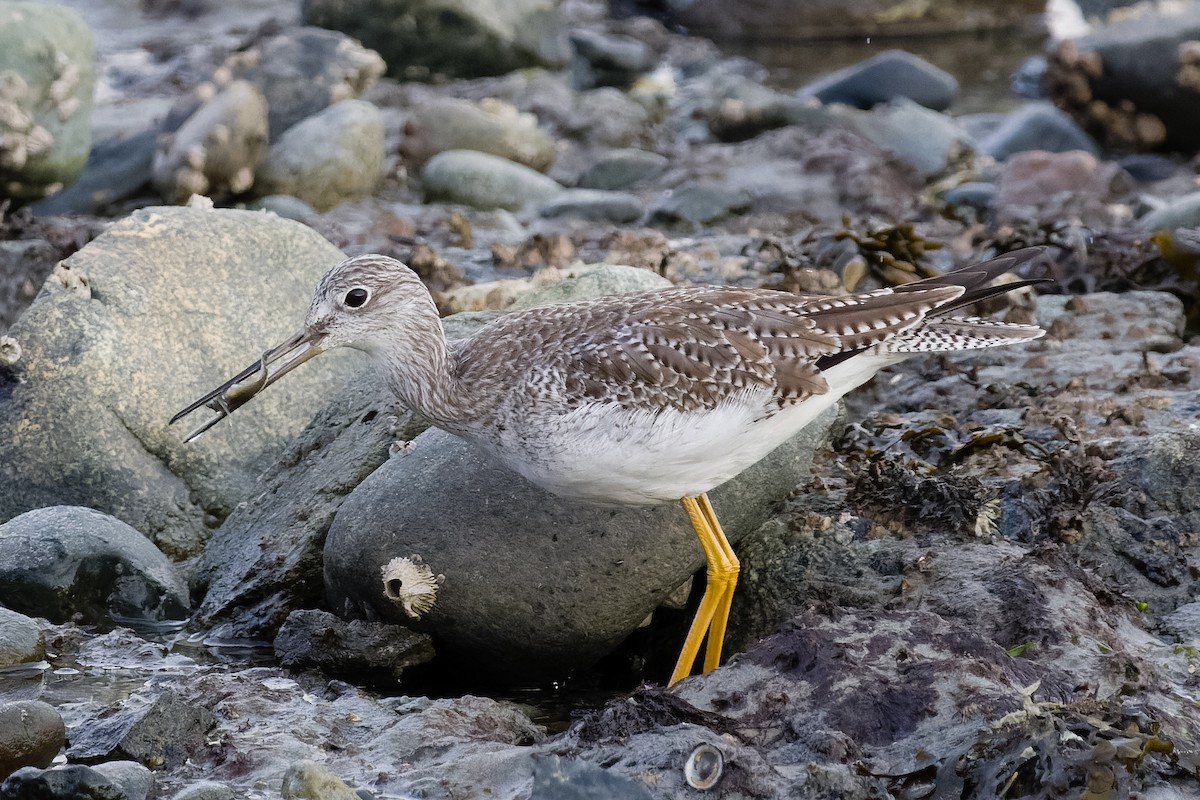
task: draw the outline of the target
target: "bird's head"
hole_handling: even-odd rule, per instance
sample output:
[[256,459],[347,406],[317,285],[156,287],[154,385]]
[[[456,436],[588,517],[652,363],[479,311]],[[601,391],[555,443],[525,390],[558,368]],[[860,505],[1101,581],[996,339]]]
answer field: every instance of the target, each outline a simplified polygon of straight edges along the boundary
[[363,255],[342,262],[330,269],[317,285],[302,329],[284,342],[266,351],[259,360],[182,410],[171,419],[172,423],[205,405],[219,414],[187,436],[189,442],[298,366],[324,351],[341,346],[349,346],[375,354],[412,349],[413,334],[433,325],[440,337],[440,325],[432,299],[416,274],[400,262],[382,255]]

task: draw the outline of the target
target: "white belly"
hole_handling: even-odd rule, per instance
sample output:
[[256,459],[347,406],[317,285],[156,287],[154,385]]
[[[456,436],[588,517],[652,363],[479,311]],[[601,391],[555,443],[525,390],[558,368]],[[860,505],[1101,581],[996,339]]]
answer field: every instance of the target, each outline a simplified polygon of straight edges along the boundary
[[592,405],[531,425],[520,425],[520,437],[501,436],[497,443],[477,442],[502,462],[531,481],[559,495],[601,504],[622,505],[656,504],[706,492],[731,479],[788,440],[849,391],[869,379],[881,367],[900,359],[893,357],[858,356],[825,372],[831,390],[779,411],[769,393],[758,391],[735,394],[713,410],[696,412],[632,412],[615,404]]

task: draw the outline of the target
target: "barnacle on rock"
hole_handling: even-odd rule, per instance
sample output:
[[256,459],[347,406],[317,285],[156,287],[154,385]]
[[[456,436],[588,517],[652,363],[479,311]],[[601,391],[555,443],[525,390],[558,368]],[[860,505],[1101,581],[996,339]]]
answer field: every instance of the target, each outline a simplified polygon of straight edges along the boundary
[[406,615],[415,620],[433,608],[436,602],[436,595],[440,585],[444,580],[444,575],[434,575],[430,567],[423,563],[419,554],[411,557],[395,557],[381,568],[384,594],[388,599],[400,605]]

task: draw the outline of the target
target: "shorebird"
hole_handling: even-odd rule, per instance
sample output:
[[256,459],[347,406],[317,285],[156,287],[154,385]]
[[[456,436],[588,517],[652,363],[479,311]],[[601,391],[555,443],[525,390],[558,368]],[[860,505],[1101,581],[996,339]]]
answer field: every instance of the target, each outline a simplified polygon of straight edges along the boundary
[[717,667],[740,565],[705,494],[754,464],[879,370],[919,352],[945,352],[1031,341],[1045,332],[1036,326],[961,315],[971,304],[1039,281],[1027,280],[992,286],[993,279],[1041,255],[1043,248],[1028,248],[970,267],[904,285],[841,296],[816,296],[747,288],[685,286],[520,311],[498,318],[465,340],[448,342],[431,296],[416,274],[402,263],[381,255],[361,255],[334,266],[317,284],[301,331],[177,414],[172,423],[205,405],[218,413],[187,437],[191,441],[294,368],[327,349],[348,346],[367,351],[384,371],[397,398],[436,425],[471,442],[529,480],[563,496],[612,506],[682,502],[707,561],[707,584],[669,683],[689,675],[706,637],[703,671]]

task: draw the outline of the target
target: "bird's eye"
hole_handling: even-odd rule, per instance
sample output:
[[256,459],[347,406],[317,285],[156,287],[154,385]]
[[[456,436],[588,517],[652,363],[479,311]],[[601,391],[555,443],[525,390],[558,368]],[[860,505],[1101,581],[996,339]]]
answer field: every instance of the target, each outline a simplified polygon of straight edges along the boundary
[[359,308],[365,304],[369,296],[368,291],[360,287],[356,287],[348,291],[344,298],[344,305],[350,308]]

